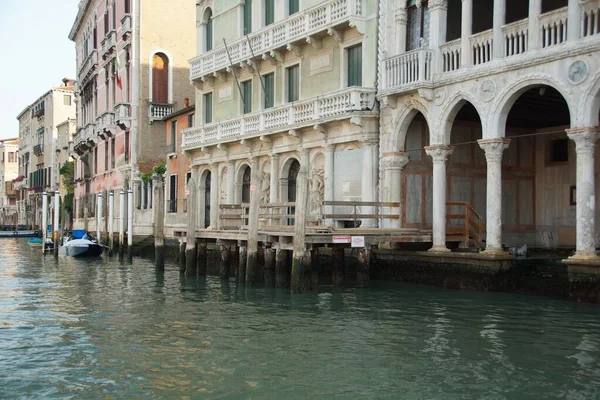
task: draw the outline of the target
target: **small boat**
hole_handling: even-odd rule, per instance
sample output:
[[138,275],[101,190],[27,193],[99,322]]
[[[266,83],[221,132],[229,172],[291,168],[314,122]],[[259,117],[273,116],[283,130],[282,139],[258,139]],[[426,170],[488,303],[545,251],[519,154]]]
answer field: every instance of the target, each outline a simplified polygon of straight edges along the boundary
[[[43,239],[38,237],[35,237],[28,240],[28,245],[33,249],[41,249],[42,247]],[[53,241],[47,238],[46,241],[45,248],[46,250],[51,249],[53,249],[54,246]]]
[[6,238],[25,237],[35,237],[39,235],[39,231],[27,230],[14,230],[12,231],[0,231],[0,238]]
[[84,230],[74,230],[66,239],[63,245],[59,249],[59,255],[78,257],[100,257],[105,247],[100,244],[89,234]]

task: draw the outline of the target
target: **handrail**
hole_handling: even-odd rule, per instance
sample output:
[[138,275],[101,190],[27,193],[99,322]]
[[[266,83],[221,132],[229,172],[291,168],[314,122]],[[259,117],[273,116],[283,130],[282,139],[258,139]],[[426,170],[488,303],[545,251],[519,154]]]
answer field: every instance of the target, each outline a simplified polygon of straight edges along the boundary
[[[464,212],[455,214],[448,212],[447,215],[447,234],[462,234],[464,243],[468,244],[471,239],[479,246],[482,244],[483,238],[484,220],[475,210],[470,203],[464,202],[447,202],[447,207],[464,207]],[[463,221],[463,226],[452,226],[450,222],[455,220]]]

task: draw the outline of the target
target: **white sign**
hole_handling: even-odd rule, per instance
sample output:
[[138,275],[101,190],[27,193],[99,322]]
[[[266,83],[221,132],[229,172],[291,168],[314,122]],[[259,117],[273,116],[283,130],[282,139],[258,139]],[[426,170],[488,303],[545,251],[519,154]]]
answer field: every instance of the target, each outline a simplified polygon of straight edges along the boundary
[[352,236],[351,241],[351,247],[354,248],[364,248],[365,246],[365,240],[364,236]]
[[347,244],[351,243],[351,237],[349,236],[333,236],[332,238],[332,242],[335,244]]
[[232,99],[233,95],[233,89],[232,85],[228,85],[223,87],[218,91],[219,101],[220,102]]

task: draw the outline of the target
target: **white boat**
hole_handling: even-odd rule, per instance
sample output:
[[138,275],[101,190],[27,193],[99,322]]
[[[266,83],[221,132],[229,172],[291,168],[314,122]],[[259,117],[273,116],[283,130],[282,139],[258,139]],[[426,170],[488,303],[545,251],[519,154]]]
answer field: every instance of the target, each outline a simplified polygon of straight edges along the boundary
[[79,231],[73,231],[69,237],[59,249],[59,255],[78,257],[98,257],[102,254],[104,247],[91,238],[85,231],[77,230]]

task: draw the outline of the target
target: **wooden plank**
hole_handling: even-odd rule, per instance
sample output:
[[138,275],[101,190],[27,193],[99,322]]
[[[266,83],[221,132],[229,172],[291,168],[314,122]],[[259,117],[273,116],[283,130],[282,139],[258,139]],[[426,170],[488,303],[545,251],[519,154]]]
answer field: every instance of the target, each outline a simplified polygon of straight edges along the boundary
[[366,219],[398,219],[401,217],[398,215],[391,215],[369,214],[326,214],[322,216],[325,219],[348,219],[352,220],[357,219],[355,220]]
[[463,214],[448,214],[447,216],[447,220],[465,220],[465,215]]
[[326,206],[328,205],[333,206],[343,206],[352,207],[356,206],[359,207],[363,206],[368,207],[389,207],[396,208],[400,207],[400,203],[387,202],[366,202],[344,201],[324,201],[322,204]]

